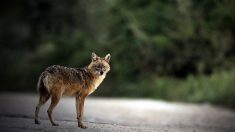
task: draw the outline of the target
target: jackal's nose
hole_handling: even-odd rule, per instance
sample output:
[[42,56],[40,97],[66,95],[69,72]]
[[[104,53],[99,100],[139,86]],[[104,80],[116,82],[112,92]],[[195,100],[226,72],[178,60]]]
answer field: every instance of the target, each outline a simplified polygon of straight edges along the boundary
[[100,75],[103,75],[103,71],[102,72],[101,70]]

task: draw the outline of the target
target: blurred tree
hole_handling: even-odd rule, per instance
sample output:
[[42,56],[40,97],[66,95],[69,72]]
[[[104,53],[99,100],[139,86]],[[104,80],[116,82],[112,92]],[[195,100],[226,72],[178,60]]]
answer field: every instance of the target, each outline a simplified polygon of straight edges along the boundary
[[[185,87],[193,91],[188,83],[188,77],[194,76],[195,80],[191,82],[202,83],[195,77],[206,75],[213,75],[219,72],[234,69],[235,55],[235,45],[234,41],[235,27],[234,0],[228,0],[136,0],[101,0],[97,1],[91,0],[73,0],[67,1],[45,0],[10,0],[12,1],[2,0],[0,4],[0,58],[2,62],[0,66],[0,72],[2,77],[0,81],[4,90],[30,91],[34,91],[38,76],[43,69],[52,64],[57,64],[75,67],[83,66],[89,63],[90,59],[90,53],[94,51],[103,56],[109,52],[112,56],[110,78],[107,79],[103,85],[103,90],[97,92],[97,96],[101,94],[107,96],[140,96],[144,97],[161,96],[153,93],[158,85],[158,92],[162,93],[162,98],[171,98],[171,90],[164,91],[166,85],[164,81],[159,84],[154,83],[156,77],[167,77],[173,84],[177,84],[170,78],[178,78],[186,80]],[[224,81],[230,83],[229,87],[222,85],[226,89],[232,88],[232,80]]]

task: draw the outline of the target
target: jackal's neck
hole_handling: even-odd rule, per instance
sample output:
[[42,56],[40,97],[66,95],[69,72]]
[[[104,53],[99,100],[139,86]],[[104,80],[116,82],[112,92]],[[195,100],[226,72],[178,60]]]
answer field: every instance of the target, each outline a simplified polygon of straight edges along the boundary
[[90,70],[88,65],[87,67],[84,67],[85,72],[86,72],[90,79],[86,84],[89,84],[90,88],[88,95],[89,95],[95,91],[102,82],[104,79],[106,75],[106,74],[101,75],[97,75],[93,73],[91,69]]
[[90,75],[92,80],[94,80],[98,78],[100,76],[95,75],[92,71],[90,65],[87,66],[83,68],[86,73]]

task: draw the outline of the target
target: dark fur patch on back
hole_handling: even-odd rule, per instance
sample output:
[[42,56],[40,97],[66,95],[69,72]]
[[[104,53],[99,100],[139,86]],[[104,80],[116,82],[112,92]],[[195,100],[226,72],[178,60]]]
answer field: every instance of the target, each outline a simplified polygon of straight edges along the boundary
[[71,83],[79,83],[84,87],[82,88],[86,88],[90,85],[88,84],[92,84],[92,80],[93,81],[95,77],[87,70],[87,67],[81,68],[71,68],[58,65],[54,65],[49,67],[45,70],[45,71],[59,78],[60,79],[64,80],[64,82]]

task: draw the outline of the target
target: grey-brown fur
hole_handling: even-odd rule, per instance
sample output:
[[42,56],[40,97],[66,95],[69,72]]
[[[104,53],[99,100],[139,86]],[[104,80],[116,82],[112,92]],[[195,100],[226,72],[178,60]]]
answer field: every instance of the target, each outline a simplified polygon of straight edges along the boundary
[[109,62],[110,58],[110,54],[106,55],[107,56],[103,58],[99,57],[94,53],[92,53],[92,59],[91,63],[87,66],[83,68],[70,68],[62,66],[56,65],[51,66],[45,69],[45,71],[41,74],[39,78],[37,87],[40,95],[39,98],[39,102],[36,108],[35,113],[35,124],[39,124],[38,118],[38,114],[41,106],[51,97],[51,104],[47,112],[48,112],[48,116],[52,124],[52,125],[56,126],[59,125],[53,121],[52,114],[54,108],[55,108],[59,101],[62,95],[66,94],[69,95],[74,95],[76,98],[76,106],[77,112],[78,126],[82,128],[86,128],[86,126],[84,126],[82,122],[84,102],[86,97],[94,91],[96,90],[96,89],[100,84],[103,80],[110,69]]
[[50,74],[54,76],[57,76],[57,78],[62,80],[66,83],[69,84],[78,83],[82,86],[82,90],[83,88],[84,90],[89,87],[87,86],[92,83],[91,81],[96,78],[95,77],[87,68],[88,67],[80,68],[70,68],[63,66],[58,65],[54,65],[49,67],[42,73],[42,80],[48,74]]

